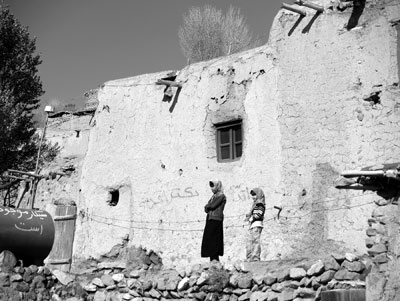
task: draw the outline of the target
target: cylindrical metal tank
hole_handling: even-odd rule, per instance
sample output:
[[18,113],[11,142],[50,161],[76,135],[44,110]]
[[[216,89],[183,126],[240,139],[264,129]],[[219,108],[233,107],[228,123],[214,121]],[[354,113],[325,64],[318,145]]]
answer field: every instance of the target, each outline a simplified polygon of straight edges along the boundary
[[55,234],[55,229],[53,220],[51,216],[48,212],[42,210],[20,209],[0,206],[0,252],[4,250],[9,250],[19,259],[23,260],[24,265],[35,264],[39,265],[43,264],[43,260],[47,257],[52,248]]

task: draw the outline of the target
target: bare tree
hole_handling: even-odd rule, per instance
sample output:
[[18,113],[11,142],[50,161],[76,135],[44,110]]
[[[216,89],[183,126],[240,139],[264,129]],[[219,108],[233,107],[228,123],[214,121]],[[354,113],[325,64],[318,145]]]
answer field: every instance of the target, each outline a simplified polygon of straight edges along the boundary
[[230,54],[248,49],[256,46],[256,40],[252,36],[244,18],[241,14],[239,9],[231,6],[225,15],[219,10],[209,5],[202,7],[191,7],[188,12],[183,17],[183,24],[179,30],[179,37],[180,45],[184,55],[190,63],[206,60],[221,56]]
[[240,9],[230,6],[223,20],[222,26],[223,42],[223,51],[225,55],[227,55],[245,50],[250,48],[253,44],[253,38],[248,26],[244,17],[240,12]]
[[222,24],[222,12],[209,5],[205,5],[203,8],[195,7],[190,8],[187,14],[183,16],[183,25],[179,30],[180,45],[183,53],[189,62],[194,62],[211,59],[222,55],[222,51],[220,46],[222,42],[221,28]]

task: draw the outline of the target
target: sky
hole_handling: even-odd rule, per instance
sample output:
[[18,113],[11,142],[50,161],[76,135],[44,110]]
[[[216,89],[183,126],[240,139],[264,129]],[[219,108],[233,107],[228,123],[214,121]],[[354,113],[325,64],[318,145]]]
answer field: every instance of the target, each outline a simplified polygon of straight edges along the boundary
[[183,21],[183,15],[193,6],[212,5],[225,12],[230,5],[240,8],[252,32],[266,40],[273,20],[279,9],[282,1],[274,0],[216,0],[212,1],[192,0],[2,0],[22,25],[27,26],[31,36],[36,38],[37,51],[43,62],[38,68],[45,92],[41,99],[44,104],[55,102],[69,103],[82,96],[84,92],[98,87],[106,81],[143,74],[169,70],[179,70],[185,67],[186,60],[179,46],[178,30]]

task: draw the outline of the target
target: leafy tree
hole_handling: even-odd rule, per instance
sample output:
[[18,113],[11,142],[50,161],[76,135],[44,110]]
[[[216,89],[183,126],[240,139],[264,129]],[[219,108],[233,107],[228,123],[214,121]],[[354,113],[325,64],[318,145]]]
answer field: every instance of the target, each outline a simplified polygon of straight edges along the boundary
[[183,17],[183,24],[179,30],[179,40],[182,51],[189,63],[211,59],[217,57],[234,53],[255,47],[260,43],[257,39],[253,37],[245,20],[239,9],[232,6],[231,5],[225,15],[219,10],[209,5],[202,7],[191,7],[188,12]]
[[30,38],[27,28],[21,25],[15,17],[10,13],[8,8],[0,6],[0,174],[10,168],[33,169],[35,162],[34,158],[37,151],[37,139],[33,139],[35,132],[34,124],[32,120],[34,111],[39,105],[39,97],[44,93],[40,78],[37,74],[37,67],[41,62],[40,56],[34,53],[36,52],[35,39]]

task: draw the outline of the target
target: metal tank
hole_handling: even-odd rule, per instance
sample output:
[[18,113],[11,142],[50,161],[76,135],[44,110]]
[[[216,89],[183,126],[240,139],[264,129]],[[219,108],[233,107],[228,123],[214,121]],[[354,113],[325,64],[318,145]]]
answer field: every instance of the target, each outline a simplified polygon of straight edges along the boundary
[[36,264],[37,265],[42,265],[44,260],[50,252],[54,243],[55,229],[53,220],[51,216],[48,212],[42,210],[22,209],[0,206],[0,252],[4,250],[9,250],[16,256],[18,260],[23,260],[24,265]]

